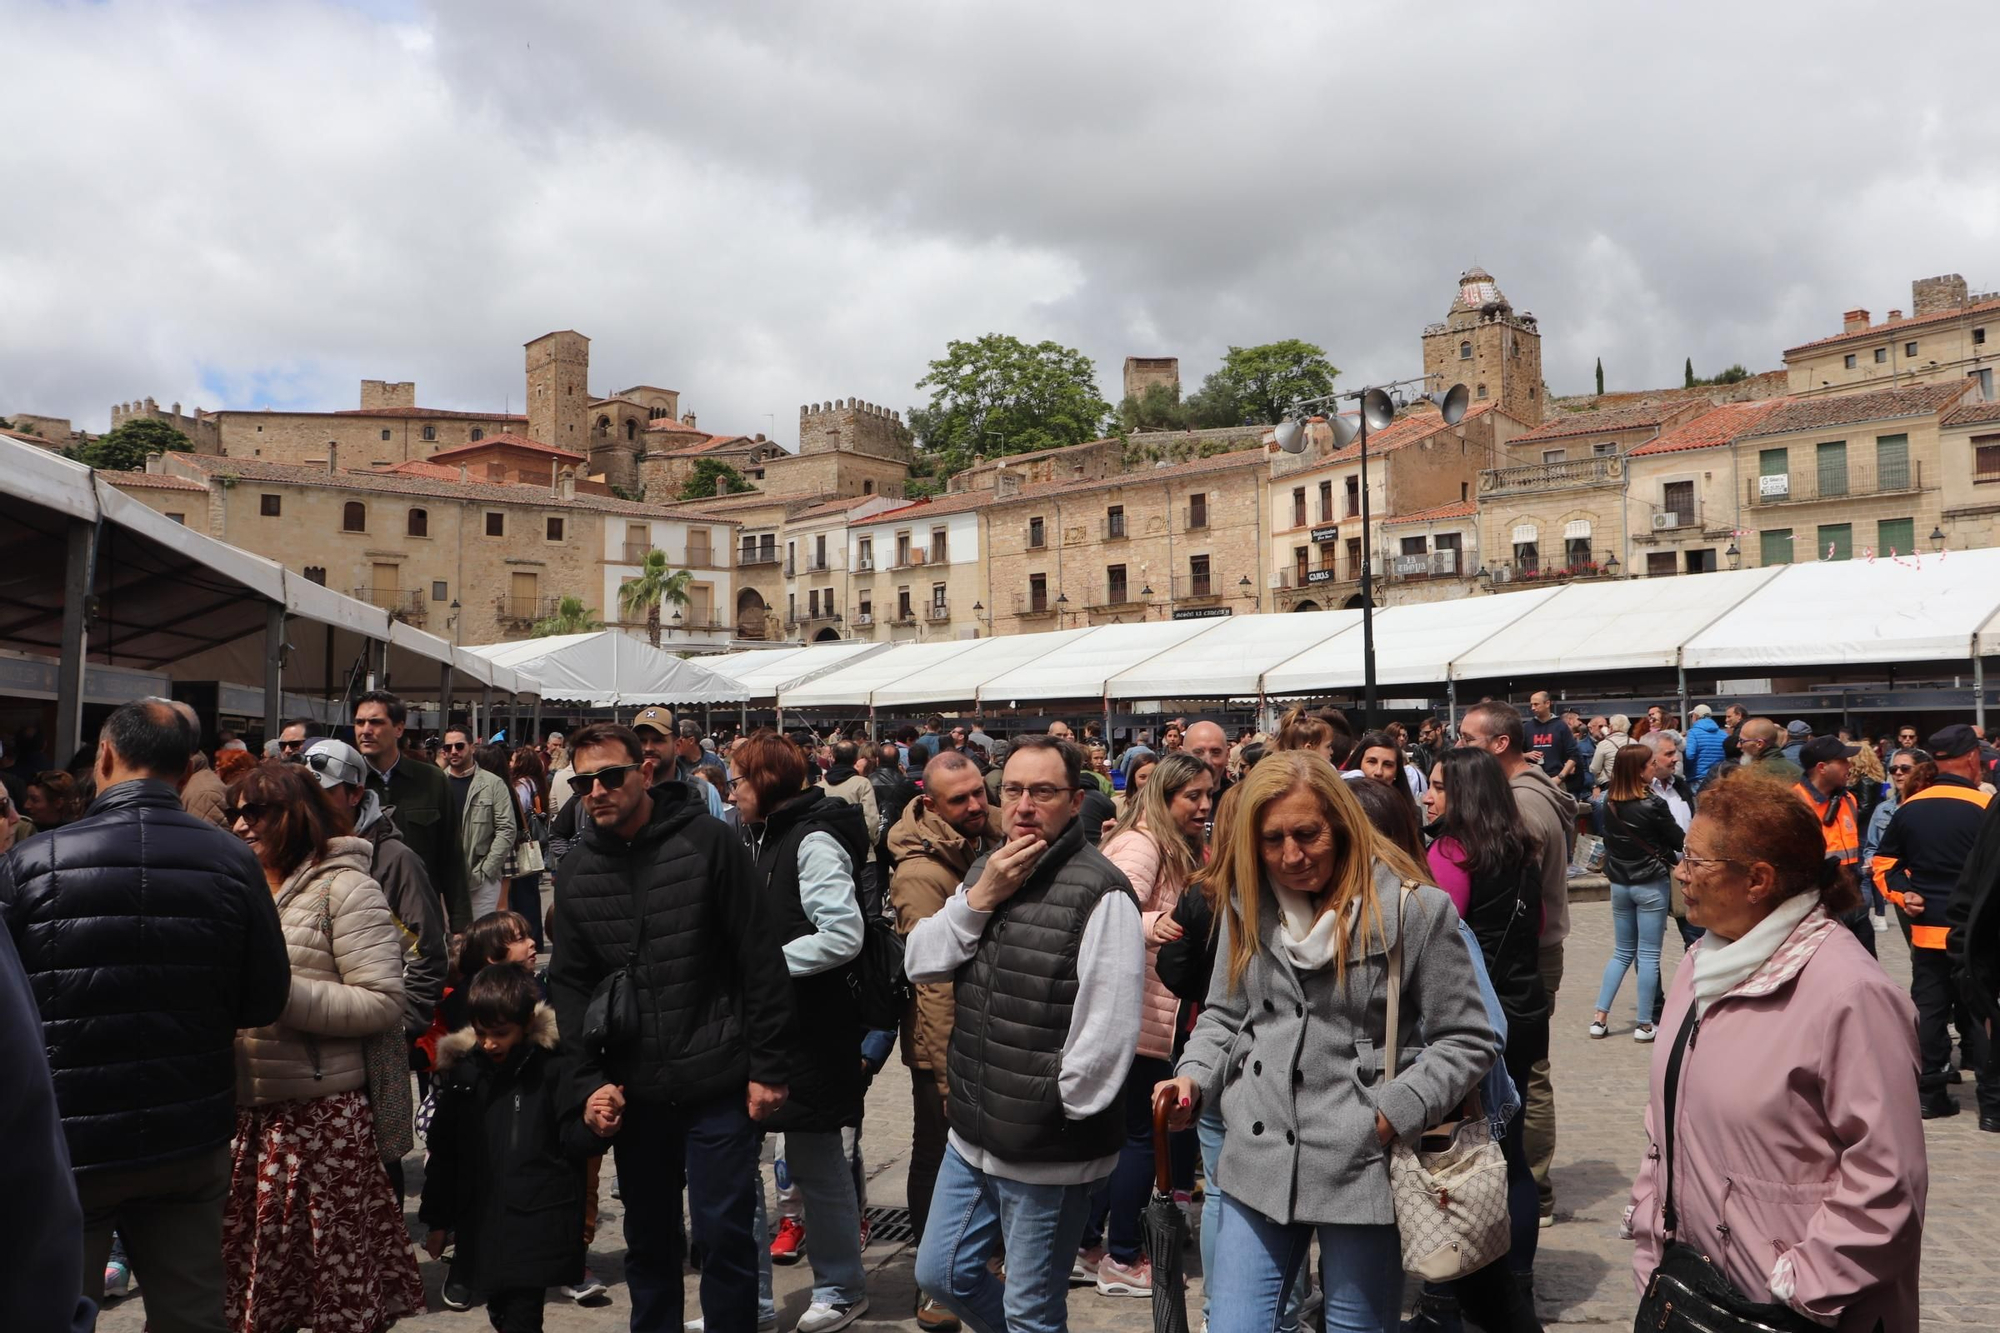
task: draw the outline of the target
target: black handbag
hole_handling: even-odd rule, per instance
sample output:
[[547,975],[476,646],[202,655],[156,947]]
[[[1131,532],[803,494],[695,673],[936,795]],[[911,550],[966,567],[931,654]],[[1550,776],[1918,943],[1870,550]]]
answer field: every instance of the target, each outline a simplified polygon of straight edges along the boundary
[[635,970],[641,958],[647,932],[645,867],[634,867],[635,882],[631,909],[636,922],[635,940],[626,965],[609,973],[599,982],[585,1008],[580,1044],[584,1052],[607,1070],[635,1047],[639,1037],[640,1017]]
[[1634,1333],[1825,1333],[1824,1327],[1782,1304],[1753,1302],[1737,1291],[1725,1275],[1704,1253],[1675,1239],[1678,1223],[1672,1192],[1673,1141],[1678,1086],[1685,1054],[1700,1024],[1691,1001],[1671,1050],[1664,1083],[1663,1225],[1667,1239],[1660,1262],[1648,1280],[1635,1318]]

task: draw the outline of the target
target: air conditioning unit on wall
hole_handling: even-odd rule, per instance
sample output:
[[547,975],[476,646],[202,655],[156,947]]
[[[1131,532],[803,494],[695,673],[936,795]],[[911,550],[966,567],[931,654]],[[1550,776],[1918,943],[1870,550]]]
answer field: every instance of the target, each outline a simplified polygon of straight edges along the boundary
[[1680,516],[1673,511],[1652,514],[1651,519],[1651,526],[1654,531],[1668,530],[1680,526]]

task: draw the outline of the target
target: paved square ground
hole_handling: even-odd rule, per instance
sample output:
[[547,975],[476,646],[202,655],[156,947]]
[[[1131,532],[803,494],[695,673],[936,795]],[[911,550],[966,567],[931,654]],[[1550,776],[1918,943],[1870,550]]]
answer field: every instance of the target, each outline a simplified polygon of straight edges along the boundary
[[[1630,1246],[1615,1231],[1642,1151],[1646,1072],[1655,1047],[1631,1041],[1637,993],[1629,975],[1614,1007],[1611,1037],[1593,1042],[1584,1031],[1611,939],[1610,908],[1603,902],[1575,904],[1551,1055],[1560,1117],[1556,1162],[1557,1224],[1542,1232],[1537,1276],[1539,1309],[1546,1323],[1567,1327],[1629,1329],[1636,1301],[1630,1271]],[[1978,1134],[1970,1084],[1955,1090],[1966,1113],[1926,1125],[1931,1181],[1923,1265],[1924,1320],[1927,1325],[2000,1328],[2000,1272],[1992,1262],[1992,1237],[2000,1231],[2000,1135]],[[872,1205],[902,1205],[912,1124],[906,1070],[892,1062],[870,1092],[864,1142]],[[608,1333],[626,1328],[629,1312],[623,1287],[621,1205],[609,1197],[610,1172],[605,1173],[604,1221],[591,1254],[592,1267],[610,1286],[610,1301],[596,1308],[577,1308],[552,1293],[547,1322],[552,1333]],[[869,1248],[871,1312],[856,1328],[901,1324],[909,1329],[914,1295],[910,1246],[883,1242]],[[1148,1302],[1075,1291],[1070,1318],[1077,1329],[1143,1332],[1151,1327]],[[475,1333],[488,1327],[482,1311],[444,1311],[436,1298],[443,1265],[423,1264],[432,1312],[397,1325],[414,1333]],[[781,1329],[787,1333],[809,1303],[810,1271],[803,1265],[776,1270]],[[140,1301],[130,1298],[107,1311],[99,1324],[104,1333],[141,1333]],[[1889,975],[1907,984],[1909,954],[1894,930],[1877,936]],[[1665,966],[1670,977],[1682,954],[1675,930],[1668,929]],[[412,1186],[422,1177],[411,1159]]]

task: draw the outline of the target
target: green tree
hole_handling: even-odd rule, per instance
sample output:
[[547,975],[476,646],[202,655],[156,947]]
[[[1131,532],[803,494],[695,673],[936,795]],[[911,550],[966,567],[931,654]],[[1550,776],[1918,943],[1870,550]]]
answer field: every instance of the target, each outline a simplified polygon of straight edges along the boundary
[[1601,357],[1596,360],[1595,379],[1597,396],[1602,396],[1604,392],[1604,374]]
[[76,452],[76,460],[96,469],[137,471],[144,469],[147,457],[171,451],[193,451],[193,444],[183,433],[165,421],[149,417],[135,417],[81,446]]
[[1739,363],[1726,368],[1705,382],[1716,385],[1725,385],[1737,383],[1749,378],[1749,373],[1745,367]]
[[1684,388],[1695,388],[1698,382],[1693,371],[1691,357],[1685,360],[1684,369]]
[[621,586],[619,595],[622,612],[629,616],[644,608],[649,643],[656,649],[660,646],[662,601],[684,608],[690,603],[689,589],[693,575],[689,570],[670,570],[665,552],[655,549],[648,551],[641,565],[641,575]]
[[929,373],[914,386],[932,391],[929,406],[912,408],[908,418],[923,450],[930,456],[924,473],[941,479],[981,458],[1042,450],[1098,439],[1112,410],[1096,386],[1094,364],[1083,353],[1048,340],[1031,346],[1009,335],[991,333],[971,342],[952,340],[944,357],[929,363]]
[[1282,421],[1297,402],[1331,394],[1338,372],[1320,347],[1296,338],[1254,346],[1229,348],[1220,367],[1205,378],[1202,387],[1188,401],[1191,423],[1204,428]]
[[724,494],[736,494],[748,492],[754,489],[738,470],[720,459],[703,458],[696,461],[692,474],[680,489],[678,498],[684,502],[716,497],[718,479],[725,483]]
[[530,637],[545,637],[592,632],[604,628],[603,622],[598,621],[579,597],[565,595],[559,599],[555,614],[535,622],[530,631]]
[[1126,395],[1118,409],[1118,425],[1125,432],[1187,429],[1191,422],[1189,405],[1183,403],[1174,388],[1158,383],[1147,386],[1140,396]]

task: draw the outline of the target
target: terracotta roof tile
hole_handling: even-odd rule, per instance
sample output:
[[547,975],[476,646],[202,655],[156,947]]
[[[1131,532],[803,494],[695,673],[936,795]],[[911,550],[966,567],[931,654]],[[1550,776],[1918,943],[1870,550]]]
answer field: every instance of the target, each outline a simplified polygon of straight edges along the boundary
[[[1410,414],[1394,421],[1384,430],[1371,432],[1369,446],[1370,456],[1396,450],[1427,438],[1447,428],[1440,414],[1432,410]],[[1357,461],[1360,456],[1360,444],[1358,440],[1324,460],[1321,465]],[[1488,402],[1469,409],[1460,424],[1476,419],[1495,409],[1495,404]]]
[[585,455],[543,443],[517,433],[507,432],[464,444],[436,451],[430,457],[435,460],[475,454],[480,451],[498,447],[504,447],[531,451],[577,462],[587,462]]
[[708,432],[702,431],[699,427],[682,422],[670,417],[663,417],[649,423],[645,428],[648,433],[680,433],[707,436]]
[[545,486],[508,484],[474,480],[460,481],[401,471],[327,473],[322,467],[274,463],[256,459],[175,453],[165,456],[193,466],[210,476],[234,476],[244,480],[389,494],[424,495],[530,505],[546,508],[574,508],[638,517],[700,519],[710,517],[686,506],[653,505],[582,493],[566,500],[551,496]]
[[1720,406],[1630,451],[1630,456],[1648,456],[1730,445],[1738,437],[1752,433],[1768,416],[1787,405],[1790,400],[1783,398]]
[[57,443],[45,437],[31,433],[9,429],[0,429],[0,437],[9,438],[50,450],[54,450],[58,447]]
[[849,520],[849,527],[865,527],[880,523],[919,521],[931,517],[940,517],[978,509],[997,502],[995,492],[988,489],[944,494],[924,499],[878,514]]
[[1928,416],[1942,411],[1974,387],[1974,380],[1964,379],[1949,383],[1793,400],[1763,419],[1748,435],[1767,436],[1810,430],[1828,429],[1856,423],[1904,417]]
[[1477,517],[1477,501],[1467,500],[1452,503],[1413,513],[1382,520],[1382,526],[1461,519]]
[[1956,309],[1894,322],[1887,322],[1848,332],[1844,332],[1808,342],[1786,349],[1782,355],[1789,361],[1795,354],[1852,340],[1878,340],[1899,336],[1902,329],[1934,327],[1971,315],[1989,313],[2000,314],[2000,297]]
[[1164,467],[1148,467],[1101,479],[1069,479],[1026,486],[1014,495],[994,499],[994,504],[1008,504],[1094,490],[1106,490],[1247,467],[1263,467],[1267,465],[1268,453],[1263,447],[1207,456]]
[[1510,447],[1542,440],[1592,434],[1604,434],[1661,426],[1700,403],[1683,399],[1578,413],[1558,417],[1523,435],[1516,437]]
[[1950,411],[1942,420],[1946,426],[1960,426],[2000,422],[2000,401],[1981,401],[1962,405]]
[[364,475],[391,474],[456,482],[462,478],[459,466],[448,466],[424,460],[408,460],[380,469],[371,470]]
[[206,493],[207,486],[181,478],[139,471],[113,470],[100,469],[96,474],[112,484],[125,489],[156,489],[188,491]]

